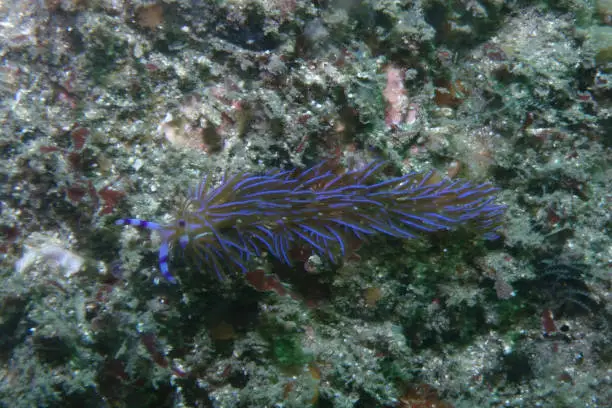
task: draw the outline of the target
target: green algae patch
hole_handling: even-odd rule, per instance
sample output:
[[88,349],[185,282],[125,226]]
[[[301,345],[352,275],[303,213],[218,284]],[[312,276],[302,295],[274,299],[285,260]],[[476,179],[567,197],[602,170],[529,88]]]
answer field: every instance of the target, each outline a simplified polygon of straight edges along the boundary
[[612,62],[612,27],[606,26],[597,26],[592,28],[591,33],[591,38],[592,46],[595,52],[595,57],[597,64],[606,64]]

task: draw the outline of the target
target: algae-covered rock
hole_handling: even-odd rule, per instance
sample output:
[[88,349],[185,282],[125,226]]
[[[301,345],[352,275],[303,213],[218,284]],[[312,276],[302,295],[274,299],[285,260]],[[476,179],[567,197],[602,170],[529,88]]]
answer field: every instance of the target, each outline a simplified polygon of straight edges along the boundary
[[597,11],[603,22],[608,24],[612,23],[612,0],[597,0]]
[[[591,33],[591,46],[594,50],[596,62],[599,64],[604,64],[612,62],[612,27],[608,26],[597,26],[592,28]],[[611,0],[605,0],[609,2],[612,2]]]

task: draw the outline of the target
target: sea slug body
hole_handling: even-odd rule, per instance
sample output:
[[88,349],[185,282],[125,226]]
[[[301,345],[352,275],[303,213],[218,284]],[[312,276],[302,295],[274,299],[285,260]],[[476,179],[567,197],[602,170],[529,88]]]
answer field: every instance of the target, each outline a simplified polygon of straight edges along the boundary
[[308,246],[318,255],[335,262],[347,252],[348,240],[363,240],[367,236],[380,233],[395,237],[411,239],[423,233],[447,230],[466,224],[481,232],[488,239],[496,237],[495,231],[500,227],[505,207],[494,203],[498,189],[488,183],[476,184],[463,180],[440,179],[435,173],[413,173],[381,180],[380,174],[385,162],[373,162],[362,168],[339,173],[331,169],[330,163],[323,162],[307,170],[272,171],[262,174],[243,172],[222,179],[216,186],[208,176],[189,193],[174,222],[167,225],[132,218],[118,219],[116,225],[129,225],[156,231],[160,234],[162,241],[159,251],[159,267],[162,274],[169,282],[177,282],[168,265],[171,248],[177,246],[195,257],[203,268],[211,268],[220,278],[229,270],[238,269],[246,273],[249,260],[267,253],[287,264],[291,263],[289,252],[294,245]]

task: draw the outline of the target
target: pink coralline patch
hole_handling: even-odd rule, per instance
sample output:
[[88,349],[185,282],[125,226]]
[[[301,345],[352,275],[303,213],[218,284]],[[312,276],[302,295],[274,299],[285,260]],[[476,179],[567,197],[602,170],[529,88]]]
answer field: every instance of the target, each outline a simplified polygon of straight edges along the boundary
[[158,129],[165,139],[173,145],[191,150],[200,150],[208,154],[220,153],[231,138],[243,136],[247,129],[251,118],[249,106],[241,99],[234,97],[241,90],[238,86],[230,83],[216,85],[206,89],[202,95],[195,93],[185,96],[178,112],[174,114],[168,113],[160,124]]
[[177,120],[173,120],[172,116],[168,115],[160,124],[159,129],[167,141],[174,145],[189,149],[194,149],[205,150],[203,139],[203,135],[204,131],[202,127],[195,126],[186,121]]
[[543,334],[548,335],[554,334],[557,330],[556,325],[554,321],[554,317],[553,312],[549,309],[544,309],[541,315],[541,319],[542,329]]
[[282,296],[288,295],[292,298],[296,300],[300,299],[298,295],[286,289],[286,288],[277,276],[273,274],[267,274],[263,269],[260,268],[253,270],[246,273],[246,279],[253,288],[261,292],[269,291],[273,291]]
[[413,124],[417,121],[418,117],[418,105],[411,102],[408,106],[405,122],[406,124],[411,125]]
[[[387,104],[385,115],[385,122],[389,128],[397,128],[404,122],[405,122],[409,106],[407,92],[404,86],[405,73],[405,69],[400,68],[390,65],[385,68],[387,79],[385,88],[383,91],[383,96]],[[412,118],[413,123],[417,118]]]
[[47,154],[58,152],[62,155],[72,173],[66,180],[66,184],[62,188],[68,201],[76,205],[87,199],[95,215],[107,215],[112,213],[118,202],[126,196],[126,192],[113,186],[121,180],[121,176],[116,179],[109,182],[98,190],[91,180],[85,174],[86,166],[84,162],[86,146],[91,130],[76,123],[64,134],[70,137],[72,144],[70,148],[61,148],[57,146],[51,145],[40,146],[40,152]]

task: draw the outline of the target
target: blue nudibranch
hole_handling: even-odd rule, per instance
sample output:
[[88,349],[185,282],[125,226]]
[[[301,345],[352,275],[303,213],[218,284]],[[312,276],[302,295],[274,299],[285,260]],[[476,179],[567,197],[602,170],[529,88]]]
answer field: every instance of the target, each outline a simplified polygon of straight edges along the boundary
[[495,231],[500,227],[505,207],[494,203],[498,189],[488,183],[476,184],[463,180],[440,179],[435,173],[412,173],[379,181],[379,174],[384,162],[373,162],[360,169],[339,173],[331,170],[329,163],[325,162],[306,170],[275,171],[259,174],[245,172],[224,178],[215,186],[207,176],[196,188],[190,191],[174,222],[167,225],[131,218],[117,220],[116,225],[130,225],[156,231],[161,235],[162,242],[159,251],[159,267],[163,276],[170,282],[177,282],[168,265],[171,248],[176,245],[195,255],[204,266],[212,268],[220,278],[226,270],[239,269],[246,273],[249,259],[269,253],[284,263],[290,264],[289,249],[295,245],[307,246],[320,256],[336,262],[338,254],[345,255],[349,240],[362,240],[369,235],[380,233],[399,238],[415,238],[419,233],[441,231],[468,224],[482,233],[489,239],[496,237]]

